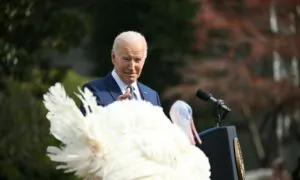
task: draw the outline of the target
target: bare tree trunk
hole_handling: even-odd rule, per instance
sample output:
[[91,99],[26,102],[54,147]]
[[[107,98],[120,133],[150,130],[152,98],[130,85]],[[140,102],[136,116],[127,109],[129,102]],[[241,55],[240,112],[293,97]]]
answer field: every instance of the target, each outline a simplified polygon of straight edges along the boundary
[[[288,35],[291,40],[291,47],[293,50],[293,55],[289,67],[285,67],[281,58],[275,47],[273,54],[273,77],[274,81],[279,81],[288,75],[288,72],[292,72],[289,75],[292,75],[294,85],[299,87],[299,70],[297,49],[295,40],[294,36],[297,35],[298,24],[297,20],[299,20],[300,12],[300,7],[297,5],[295,12],[290,12],[291,24],[289,27],[284,27]],[[289,129],[291,125],[292,121],[290,114],[284,114],[279,112],[276,118],[276,131],[278,142],[278,150],[279,156],[284,158],[284,147],[282,143],[283,137],[289,136]],[[270,28],[273,33],[278,35],[279,31],[278,20],[276,12],[276,8],[273,2],[270,7]],[[300,117],[300,113],[298,108],[294,113],[293,116],[296,121],[299,125]],[[289,69],[290,71],[286,70]]]
[[248,117],[247,120],[248,125],[250,133],[251,134],[255,149],[258,156],[260,162],[262,163],[265,159],[266,158],[265,151],[263,147],[261,137],[259,133],[259,130],[255,122],[256,121],[253,121],[250,115],[251,114],[249,107],[248,107],[244,105],[243,108],[243,112],[245,117]]
[[[294,56],[292,60],[291,66],[291,70],[295,86],[299,86],[300,81],[299,78],[299,66],[298,53],[297,42],[295,42],[295,38],[293,38],[294,44],[293,42],[294,48]],[[300,17],[300,5],[296,6],[295,11],[291,16],[293,24],[292,25],[291,29],[296,37],[298,36],[299,23]],[[300,123],[300,111],[298,106],[294,113],[294,118],[297,125],[299,125]]]
[[[298,60],[296,56],[294,56],[292,60],[291,66],[291,70],[293,78],[294,82],[293,80],[295,86],[299,86],[299,69],[298,64],[299,64]],[[295,111],[293,116],[294,116],[295,121],[297,125],[300,124],[300,111],[298,106],[297,109]]]
[[264,161],[266,157],[265,155],[265,151],[262,144],[261,138],[259,134],[258,128],[255,123],[252,119],[248,119],[248,123],[249,129],[251,133],[254,144],[259,160],[262,162]]
[[[283,148],[282,143],[283,131],[284,127],[283,122],[284,119],[282,114],[281,115],[280,112],[276,118],[276,133],[278,141],[278,153],[281,158],[283,155]],[[283,76],[282,71],[282,65],[281,67],[282,61],[279,54],[275,49],[273,52],[273,77],[274,81],[279,81],[281,80]],[[275,5],[273,2],[270,6],[270,27],[272,32],[276,34],[279,33],[278,23],[277,18]]]

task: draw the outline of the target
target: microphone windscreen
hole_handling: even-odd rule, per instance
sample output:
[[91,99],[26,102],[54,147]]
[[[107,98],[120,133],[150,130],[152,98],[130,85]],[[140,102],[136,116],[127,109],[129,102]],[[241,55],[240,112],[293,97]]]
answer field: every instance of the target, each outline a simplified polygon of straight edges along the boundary
[[200,89],[199,89],[196,94],[197,97],[205,101],[208,101],[210,99],[211,95],[211,94],[204,91]]

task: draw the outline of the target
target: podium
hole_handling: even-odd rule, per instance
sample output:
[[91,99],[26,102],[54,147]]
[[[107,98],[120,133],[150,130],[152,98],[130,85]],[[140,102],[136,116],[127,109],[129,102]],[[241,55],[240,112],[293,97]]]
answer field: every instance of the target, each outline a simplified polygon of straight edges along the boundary
[[211,167],[211,180],[245,180],[245,173],[242,155],[239,142],[237,135],[235,126],[219,126],[221,127],[216,127],[208,129],[204,131],[199,134],[202,140],[202,144],[197,146],[205,153],[209,160]]

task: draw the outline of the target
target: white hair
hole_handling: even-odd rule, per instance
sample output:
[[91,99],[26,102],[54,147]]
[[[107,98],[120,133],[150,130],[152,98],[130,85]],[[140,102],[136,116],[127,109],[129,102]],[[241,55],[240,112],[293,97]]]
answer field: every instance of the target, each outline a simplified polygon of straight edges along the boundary
[[116,38],[114,40],[112,51],[115,52],[117,52],[118,48],[121,43],[127,42],[142,41],[140,40],[144,41],[144,46],[145,44],[144,51],[144,57],[146,60],[147,54],[147,49],[148,51],[147,44],[145,37],[140,33],[135,31],[125,31],[116,36]]

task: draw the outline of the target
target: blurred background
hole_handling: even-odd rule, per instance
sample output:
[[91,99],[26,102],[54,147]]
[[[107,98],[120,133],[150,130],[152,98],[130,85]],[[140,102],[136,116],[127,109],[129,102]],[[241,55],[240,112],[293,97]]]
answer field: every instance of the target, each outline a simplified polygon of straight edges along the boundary
[[198,88],[211,92],[217,97],[223,99],[233,111],[223,124],[236,126],[242,150],[248,179],[264,179],[257,176],[270,176],[274,162],[280,158],[286,171],[291,174],[297,166],[297,159],[300,155],[300,100],[299,82],[300,32],[300,0],[122,0],[0,0],[0,179],[7,180],[27,179],[34,180],[66,179],[75,180],[74,176],[55,169],[55,165],[46,157],[46,146],[57,143],[49,133],[49,123],[45,117],[46,111],[42,103],[42,96],[54,82],[61,82],[73,98],[76,90],[89,80],[102,77],[112,69],[110,53],[115,36],[124,30],[137,30],[146,36],[149,48],[148,57],[140,80],[159,92],[166,114],[174,100],[183,99],[192,106],[197,128],[201,131],[215,126],[211,105],[196,98],[195,94]]

